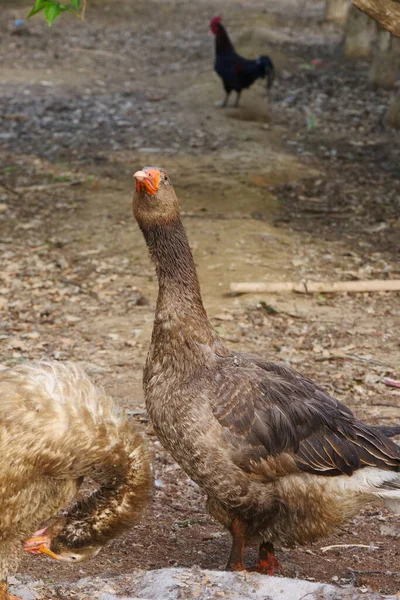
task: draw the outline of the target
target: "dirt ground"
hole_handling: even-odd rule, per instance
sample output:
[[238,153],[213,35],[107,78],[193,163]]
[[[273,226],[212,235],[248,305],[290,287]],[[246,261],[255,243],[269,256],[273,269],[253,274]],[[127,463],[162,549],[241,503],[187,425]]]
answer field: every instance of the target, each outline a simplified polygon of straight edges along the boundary
[[[140,373],[148,347],[156,296],[156,280],[140,233],[131,216],[132,173],[146,163],[166,167],[180,199],[184,221],[197,263],[206,307],[219,334],[229,345],[284,361],[317,380],[370,423],[400,424],[400,392],[383,384],[383,377],[400,378],[399,294],[228,296],[230,281],[399,278],[400,134],[385,129],[383,116],[392,94],[367,88],[367,62],[343,62],[339,53],[340,31],[322,22],[322,2],[240,1],[124,0],[106,5],[98,0],[90,2],[85,24],[66,16],[49,29],[41,18],[30,20],[26,35],[13,35],[14,19],[24,17],[30,2],[5,2],[0,15],[0,121],[0,322],[1,362],[7,366],[38,358],[78,361],[123,404],[148,439],[154,455],[156,486],[153,504],[135,529],[112,543],[94,560],[75,567],[29,555],[19,570],[34,577],[58,581],[99,574],[110,576],[140,568],[199,565],[204,568],[223,568],[229,549],[229,537],[205,512],[203,495],[161,448],[145,415]],[[330,538],[302,548],[277,550],[286,575],[392,593],[400,589],[400,519],[373,505]],[[222,87],[212,69],[213,43],[207,23],[218,8],[240,51],[249,56],[269,53],[279,71],[270,104],[260,82],[242,96],[242,108],[221,110],[214,103],[222,98]]]

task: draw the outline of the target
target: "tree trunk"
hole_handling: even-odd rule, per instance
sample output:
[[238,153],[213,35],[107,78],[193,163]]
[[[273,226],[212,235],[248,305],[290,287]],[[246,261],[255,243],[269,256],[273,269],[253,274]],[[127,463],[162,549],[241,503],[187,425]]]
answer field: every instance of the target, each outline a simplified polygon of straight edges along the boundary
[[393,128],[400,129],[400,92],[398,92],[388,110],[386,116],[386,124]]
[[399,0],[353,0],[353,4],[370,16],[373,19],[381,26],[389,31],[394,35],[400,37],[400,4]]
[[375,39],[377,27],[375,21],[369,18],[365,13],[361,11],[353,5],[352,5],[349,12],[346,24],[343,52],[346,57],[353,58],[365,58],[369,56],[371,52],[373,43]]
[[326,0],[325,16],[325,20],[334,22],[338,24],[345,24],[349,10],[351,4],[351,0]]
[[398,74],[400,70],[400,38],[394,37],[385,29],[379,27],[375,48],[373,60],[369,73],[369,82],[373,88],[378,88],[391,89],[395,87]]

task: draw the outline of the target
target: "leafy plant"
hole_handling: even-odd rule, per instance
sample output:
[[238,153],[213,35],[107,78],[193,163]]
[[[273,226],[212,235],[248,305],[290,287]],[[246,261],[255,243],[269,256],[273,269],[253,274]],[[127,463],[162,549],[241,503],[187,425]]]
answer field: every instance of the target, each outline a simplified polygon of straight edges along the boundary
[[86,0],[71,0],[66,4],[53,0],[35,0],[35,4],[29,13],[28,18],[33,16],[42,11],[44,11],[45,18],[50,26],[56,18],[60,16],[64,12],[70,12],[83,20],[86,7]]

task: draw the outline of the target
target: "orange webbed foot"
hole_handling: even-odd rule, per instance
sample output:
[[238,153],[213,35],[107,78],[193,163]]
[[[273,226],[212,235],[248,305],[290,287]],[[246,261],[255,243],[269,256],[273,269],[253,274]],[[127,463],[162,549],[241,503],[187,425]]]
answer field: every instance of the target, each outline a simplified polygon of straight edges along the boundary
[[254,570],[259,573],[265,574],[270,576],[274,575],[276,570],[281,571],[282,567],[281,563],[274,557],[269,560],[259,560]]
[[6,581],[0,581],[0,600],[21,600],[21,599],[13,595],[8,592],[8,586]]
[[234,564],[228,563],[228,564],[226,568],[227,571],[238,572],[247,570],[244,564],[242,563],[238,563]]
[[0,600],[21,600],[21,598],[19,598],[11,594],[4,590],[0,590]]
[[260,545],[259,554],[257,565],[249,570],[255,572],[271,576],[274,575],[276,570],[280,571],[282,570],[282,566],[275,556],[274,551],[273,545],[269,542],[265,542]]

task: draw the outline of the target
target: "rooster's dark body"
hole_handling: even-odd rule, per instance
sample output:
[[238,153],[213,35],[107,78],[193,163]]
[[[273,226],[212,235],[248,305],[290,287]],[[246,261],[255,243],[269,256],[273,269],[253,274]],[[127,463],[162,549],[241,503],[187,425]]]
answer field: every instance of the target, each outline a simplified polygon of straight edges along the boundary
[[211,30],[215,36],[215,47],[216,53],[214,66],[215,70],[222,80],[226,95],[222,106],[226,106],[231,92],[235,91],[237,95],[235,106],[238,106],[240,95],[243,89],[250,87],[257,79],[263,78],[267,78],[267,90],[269,91],[273,83],[275,72],[274,66],[271,60],[268,56],[261,56],[256,60],[247,59],[239,55],[235,50],[226,30],[220,21],[220,17],[215,17],[210,24]]

